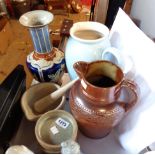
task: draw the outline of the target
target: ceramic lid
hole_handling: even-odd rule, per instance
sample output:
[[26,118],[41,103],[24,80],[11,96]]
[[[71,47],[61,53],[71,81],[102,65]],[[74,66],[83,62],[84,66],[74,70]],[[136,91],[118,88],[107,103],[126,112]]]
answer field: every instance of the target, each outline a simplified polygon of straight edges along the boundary
[[56,149],[60,151],[60,146],[61,142],[71,139],[75,140],[76,138],[78,129],[77,124],[75,120],[71,114],[65,111],[61,110],[52,110],[42,115],[39,119],[36,124],[35,130],[35,134],[38,141],[45,150],[52,149]]

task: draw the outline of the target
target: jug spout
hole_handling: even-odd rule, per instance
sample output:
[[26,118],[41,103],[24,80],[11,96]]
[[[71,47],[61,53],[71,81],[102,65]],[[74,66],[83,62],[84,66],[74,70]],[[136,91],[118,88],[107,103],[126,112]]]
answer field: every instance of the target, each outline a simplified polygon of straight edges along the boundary
[[83,61],[79,61],[75,63],[74,62],[73,68],[74,66],[74,69],[79,77],[79,78],[83,78],[86,73],[87,73],[88,67],[88,63]]

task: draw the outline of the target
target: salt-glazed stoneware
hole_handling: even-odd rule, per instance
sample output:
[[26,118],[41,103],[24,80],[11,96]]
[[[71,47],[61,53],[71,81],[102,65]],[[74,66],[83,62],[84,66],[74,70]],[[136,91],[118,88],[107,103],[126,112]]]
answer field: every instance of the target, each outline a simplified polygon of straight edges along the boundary
[[45,152],[48,153],[61,153],[61,143],[69,139],[76,141],[77,136],[78,128],[77,124],[75,120],[71,114],[65,111],[61,110],[54,110],[50,111],[41,116],[38,120],[35,127],[35,132],[36,138],[39,143],[42,147]]
[[50,81],[59,83],[59,81],[63,75],[64,69],[65,64],[64,53],[59,50],[57,49],[59,48],[54,48],[51,42],[48,29],[48,25],[53,19],[53,14],[47,11],[41,10],[34,10],[36,11],[31,11],[24,14],[20,17],[19,22],[23,25],[29,28],[29,29],[34,46],[34,51],[31,52],[27,57],[26,63],[28,68],[33,75],[35,79],[41,82],[46,82]]
[[[77,121],[80,129],[86,136],[93,138],[100,138],[104,137],[110,133],[114,126],[116,126],[130,109],[134,106],[138,98],[138,94],[139,90],[137,85],[132,81],[125,79],[122,70],[116,65],[108,61],[95,61],[88,63],[80,61],[74,64],[74,68],[80,79],[73,86],[70,91],[70,100],[69,100],[71,111],[73,115]],[[124,100],[120,98],[123,88],[127,88],[125,92],[128,93],[130,100]]]
[[21,103],[22,109],[23,110],[25,115],[28,120],[32,121],[36,121],[41,115],[50,110],[54,110],[63,108],[65,101],[65,97],[64,95],[62,96],[57,100],[53,103],[48,106],[45,110],[40,113],[36,111],[34,107],[34,103],[38,100],[46,96],[52,92],[53,92],[60,88],[60,86],[54,83],[50,82],[43,82],[41,83],[35,84],[25,91],[21,99]]

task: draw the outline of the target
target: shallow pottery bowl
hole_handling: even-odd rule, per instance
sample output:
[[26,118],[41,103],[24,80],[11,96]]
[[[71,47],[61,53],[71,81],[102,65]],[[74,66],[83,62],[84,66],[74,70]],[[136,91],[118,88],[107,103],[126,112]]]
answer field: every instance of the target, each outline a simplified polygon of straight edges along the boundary
[[60,88],[60,86],[54,83],[48,82],[44,82],[32,86],[28,89],[25,92],[22,97],[21,101],[21,105],[27,119],[31,121],[35,121],[36,120],[44,113],[50,110],[61,109],[63,106],[65,102],[65,96],[63,96],[60,98],[44,111],[43,112],[43,113],[37,113],[39,112],[35,111],[34,106],[35,101],[36,101],[53,92]]
[[50,111],[41,116],[38,120],[35,127],[35,132],[36,138],[39,143],[42,147],[45,152],[48,153],[60,153],[61,151],[61,142],[65,141],[69,139],[76,141],[78,128],[77,124],[75,120],[71,114],[65,111],[61,110],[53,110],[51,111]]

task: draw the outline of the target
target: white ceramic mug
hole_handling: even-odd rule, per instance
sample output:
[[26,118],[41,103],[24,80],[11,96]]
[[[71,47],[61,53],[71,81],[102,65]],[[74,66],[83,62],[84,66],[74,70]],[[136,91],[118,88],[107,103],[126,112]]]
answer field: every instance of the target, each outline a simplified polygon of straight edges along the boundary
[[[73,64],[78,61],[85,61],[89,62],[99,60],[107,60],[111,61],[119,66],[124,66],[124,60],[123,62],[124,57],[120,51],[119,53],[119,50],[111,46],[109,39],[109,29],[104,25],[100,23],[96,22],[93,22],[88,21],[84,22],[80,22],[73,24],[72,28],[70,30],[70,36],[66,45],[65,53],[65,57],[67,69],[71,79],[75,79],[77,76],[73,68]],[[81,30],[93,30],[98,32],[103,35],[100,38],[96,39],[85,39],[78,37],[74,33]],[[125,68],[120,67],[123,69]]]

